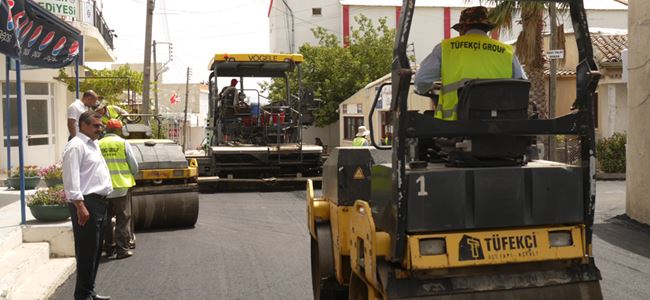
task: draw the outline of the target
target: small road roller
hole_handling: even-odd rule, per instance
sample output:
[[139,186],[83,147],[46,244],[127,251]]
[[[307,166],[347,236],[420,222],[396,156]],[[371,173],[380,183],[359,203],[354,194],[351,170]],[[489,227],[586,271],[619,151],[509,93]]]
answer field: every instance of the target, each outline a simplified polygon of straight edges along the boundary
[[[565,3],[572,18],[579,58],[576,73],[576,99],[570,113],[550,119],[531,119],[528,110],[530,84],[527,80],[509,79],[468,79],[458,91],[457,120],[445,120],[434,117],[434,111],[409,110],[408,103],[412,72],[407,53],[409,29],[414,16],[415,0],[404,0],[396,36],[391,82],[392,147],[377,146],[371,121],[371,141],[374,147],[336,148],[324,164],[322,196],[316,196],[311,182],[307,182],[307,209],[311,246],[313,295],[316,299],[602,299],[600,272],[595,263],[592,246],[595,199],[594,95],[600,75],[594,62],[586,15],[582,0],[553,1]],[[580,161],[572,164],[537,159],[531,149],[537,136],[574,135],[579,141]],[[372,121],[375,103],[369,117]]]

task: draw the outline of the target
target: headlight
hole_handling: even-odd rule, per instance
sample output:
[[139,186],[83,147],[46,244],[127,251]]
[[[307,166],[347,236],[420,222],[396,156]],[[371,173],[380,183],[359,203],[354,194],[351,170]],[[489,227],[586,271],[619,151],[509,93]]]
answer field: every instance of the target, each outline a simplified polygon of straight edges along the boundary
[[445,254],[446,250],[445,239],[441,238],[435,238],[433,239],[423,239],[419,240],[420,255],[427,256],[434,255],[438,255]]
[[573,245],[571,231],[552,231],[554,232],[549,232],[549,242],[551,247],[562,247],[569,246]]

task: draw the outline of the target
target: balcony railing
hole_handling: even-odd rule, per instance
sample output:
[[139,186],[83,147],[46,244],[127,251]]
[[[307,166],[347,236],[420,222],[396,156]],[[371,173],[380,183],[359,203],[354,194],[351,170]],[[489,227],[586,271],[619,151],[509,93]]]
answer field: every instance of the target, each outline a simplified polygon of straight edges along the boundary
[[113,39],[114,37],[113,31],[109,28],[105,21],[103,17],[102,11],[98,7],[96,1],[92,0],[80,0],[79,3],[79,20],[84,23],[90,24],[97,28],[100,33],[110,48],[114,49]]
[[[114,37],[113,31],[109,28],[105,21],[101,10],[95,0],[80,0],[76,2],[72,1],[68,3],[60,4],[55,5],[49,2],[39,3],[42,7],[58,16],[60,18],[65,21],[71,22],[76,21],[94,26],[102,36],[108,46],[112,49],[114,49],[113,39]],[[66,9],[61,9],[62,6],[67,6]],[[71,8],[70,6],[77,6]]]

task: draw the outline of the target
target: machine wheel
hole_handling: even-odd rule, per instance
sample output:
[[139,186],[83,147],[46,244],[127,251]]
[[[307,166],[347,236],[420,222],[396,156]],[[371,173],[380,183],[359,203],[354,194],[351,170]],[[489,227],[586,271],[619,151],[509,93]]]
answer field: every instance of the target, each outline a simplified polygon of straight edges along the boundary
[[349,300],[368,300],[368,287],[364,281],[354,272],[351,272],[350,278],[349,295]]
[[347,299],[347,289],[339,284],[336,279],[335,275],[333,253],[331,228],[329,223],[316,223],[317,240],[311,237],[311,258],[313,295],[315,300],[324,299]]

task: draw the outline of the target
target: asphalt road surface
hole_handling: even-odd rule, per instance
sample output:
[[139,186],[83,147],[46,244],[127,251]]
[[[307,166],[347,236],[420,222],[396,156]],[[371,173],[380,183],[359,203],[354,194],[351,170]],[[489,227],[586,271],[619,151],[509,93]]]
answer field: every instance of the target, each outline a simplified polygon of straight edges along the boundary
[[[304,192],[276,192],[272,193],[243,193],[201,194],[200,199],[200,215],[196,228],[190,229],[138,233],[136,255],[128,259],[106,261],[101,264],[97,280],[97,291],[119,299],[311,299],[311,289],[308,233],[305,222],[306,218]],[[625,201],[625,182],[599,182],[594,244],[596,263],[604,277],[601,283],[605,299],[650,299],[650,227],[638,224],[619,216],[624,213]],[[72,299],[75,277],[73,274],[56,292],[53,299]]]
[[[101,263],[95,289],[101,294],[107,294],[116,299],[309,299],[311,295],[310,262],[308,232],[306,225],[306,208],[304,192],[282,192],[278,193],[246,193],[200,194],[200,216],[194,229],[136,233],[137,242],[134,256],[123,260],[111,260]],[[75,278],[73,274],[54,295],[53,299],[72,299]]]

